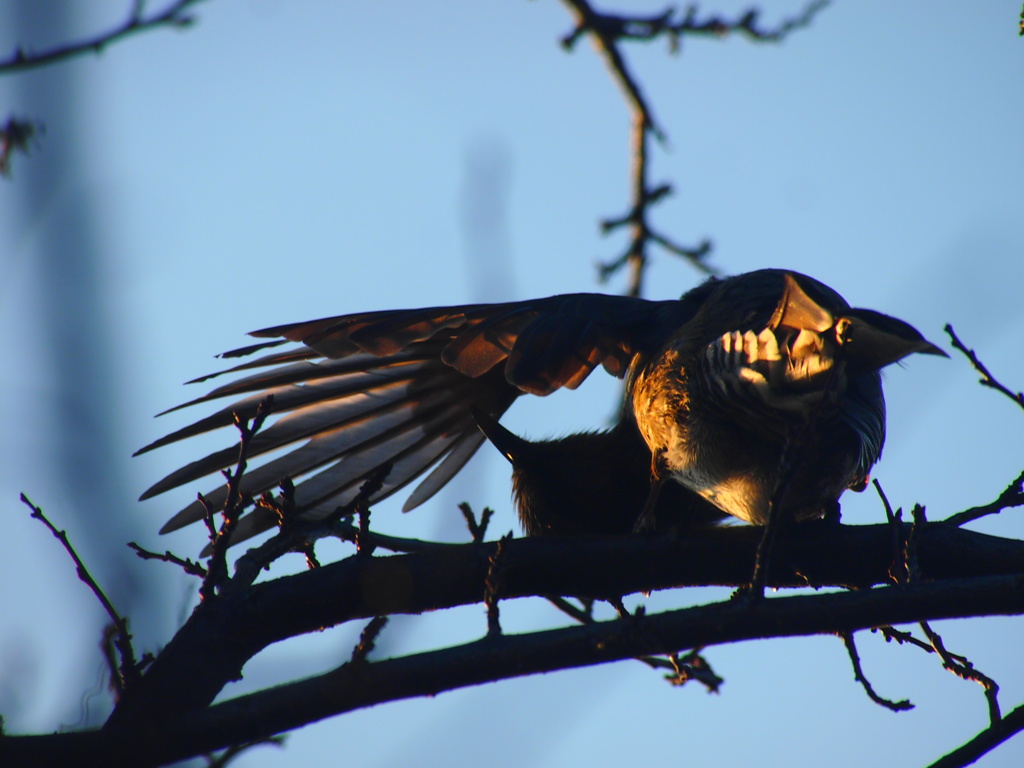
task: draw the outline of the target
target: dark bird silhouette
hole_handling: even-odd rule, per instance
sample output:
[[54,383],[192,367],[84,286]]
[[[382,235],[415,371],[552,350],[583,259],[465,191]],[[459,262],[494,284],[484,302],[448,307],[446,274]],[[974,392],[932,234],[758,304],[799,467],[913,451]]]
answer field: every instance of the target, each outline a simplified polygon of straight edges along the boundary
[[[322,518],[354,498],[363,482],[385,463],[391,470],[372,500],[385,499],[433,467],[408,498],[403,509],[413,509],[434,494],[460,470],[487,436],[513,464],[513,488],[521,521],[527,534],[626,533],[638,526],[661,528],[714,521],[726,514],[763,525],[783,471],[788,472],[786,515],[799,520],[818,517],[835,507],[845,488],[861,490],[881,452],[885,434],[885,408],[879,369],[914,352],[945,355],[907,323],[870,310],[854,309],[832,288],[799,273],[770,269],[703,283],[677,300],[659,301],[595,294],[571,294],[519,302],[360,313],[265,329],[251,335],[274,339],[222,355],[231,359],[297,342],[223,372],[255,371],[178,408],[231,396],[247,395],[216,413],[150,444],[138,453],[234,423],[233,414],[249,419],[269,393],[278,419],[252,439],[249,457],[289,449],[245,474],[241,489],[252,496],[275,489],[285,478],[294,479],[296,508],[305,516]],[[503,429],[497,419],[524,393],[544,395],[562,387],[577,388],[598,365],[626,382],[626,399],[620,419],[611,429],[531,443]],[[233,445],[175,471],[143,493],[143,500],[230,466],[238,456]],[[257,507],[243,518],[234,536],[239,540],[274,526],[271,514]],[[199,502],[184,508],[163,527],[164,533],[203,518]],[[798,436],[803,449],[798,462],[782,462],[787,447]],[[216,507],[225,502],[223,485],[205,497]]]

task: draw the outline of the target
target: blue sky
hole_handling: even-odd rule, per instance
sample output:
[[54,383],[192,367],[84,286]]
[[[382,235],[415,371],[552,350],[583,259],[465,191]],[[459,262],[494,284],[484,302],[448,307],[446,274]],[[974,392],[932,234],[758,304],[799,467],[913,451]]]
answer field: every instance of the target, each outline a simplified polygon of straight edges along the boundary
[[[588,43],[567,54],[557,43],[571,22],[557,2],[356,3],[209,0],[190,31],[154,31],[73,62],[0,80],[2,112],[43,120],[47,134],[0,187],[0,422],[1,583],[7,585],[0,615],[0,707],[12,732],[72,725],[97,678],[100,611],[53,540],[16,500],[24,490],[70,533],[126,612],[143,649],[167,642],[195,586],[167,565],[136,562],[123,542],[193,554],[201,547],[201,530],[160,538],[155,531],[202,486],[140,504],[133,501],[145,487],[210,446],[187,443],[131,460],[131,452],[199,413],[150,418],[197,393],[179,383],[219,367],[212,355],[246,343],[245,332],[268,325],[358,310],[521,298],[570,291],[623,289],[622,279],[598,287],[593,266],[623,249],[622,235],[601,239],[597,220],[627,207],[628,117],[618,93]],[[1020,3],[837,2],[781,46],[689,38],[674,58],[663,43],[626,49],[670,142],[653,153],[652,179],[673,181],[677,194],[654,211],[656,226],[683,243],[714,239],[713,263],[730,274],[772,265],[805,271],[839,289],[854,304],[898,315],[944,346],[948,321],[1010,387],[1024,388],[1024,228],[1020,227],[1024,179],[1024,42],[1015,34]],[[923,766],[983,727],[986,709],[979,689],[944,672],[933,659],[866,634],[858,638],[868,674],[883,695],[914,700],[917,710],[894,715],[870,703],[856,684],[839,640],[815,638],[716,647],[706,654],[726,683],[717,697],[691,686],[674,690],[636,662],[507,682],[355,713],[294,733],[286,753],[252,751],[242,766],[282,765],[342,754],[354,766],[406,765],[428,753],[451,766],[657,763],[856,766],[873,760]],[[957,359],[915,358],[886,372],[890,438],[875,474],[897,505],[925,504],[934,519],[992,499],[1020,471],[1024,448],[1021,415],[1008,400],[977,386],[972,371]],[[400,535],[461,537],[456,501],[496,507],[495,534],[515,527],[505,462],[485,446],[460,483],[411,515],[381,504],[374,523]],[[939,624],[949,645],[1001,682],[1005,710],[1024,700],[1019,618]],[[536,438],[602,425],[613,412],[616,382],[595,375],[580,391],[517,404],[505,423]],[[1,0],[0,52],[94,32],[120,21],[129,3],[54,3],[36,29],[19,3]],[[358,629],[343,628],[269,649],[249,666],[239,691],[330,668],[348,655]],[[396,619],[384,639],[387,653],[407,653],[477,638],[486,628],[482,608],[472,606],[450,614]],[[646,280],[649,298],[676,297],[702,278],[689,266],[657,251]],[[544,602],[503,603],[505,630],[521,632],[562,622]],[[880,502],[868,493],[844,496],[844,517],[855,524],[882,520]],[[652,596],[650,610],[720,599],[720,591],[692,590]],[[1024,764],[1024,740],[1018,738],[978,764],[989,768]],[[974,528],[1022,538],[1024,525],[1013,511]],[[772,2],[763,16],[769,25],[802,6]],[[662,4],[619,2],[617,8],[656,13]],[[493,218],[484,232],[466,225],[482,210]],[[700,7],[735,14],[741,2]]]

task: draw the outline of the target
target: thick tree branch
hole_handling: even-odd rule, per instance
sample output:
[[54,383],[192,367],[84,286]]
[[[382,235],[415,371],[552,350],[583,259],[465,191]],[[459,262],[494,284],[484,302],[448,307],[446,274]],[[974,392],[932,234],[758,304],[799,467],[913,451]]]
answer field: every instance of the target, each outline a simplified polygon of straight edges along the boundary
[[928,768],[960,768],[974,763],[981,757],[1010,738],[1024,729],[1024,704],[1016,708],[1004,717],[949,754],[931,764]]
[[594,665],[643,655],[672,653],[684,649],[746,640],[858,631],[883,623],[904,623],[924,611],[937,618],[1024,613],[1024,577],[999,577],[983,579],[892,587],[861,591],[776,598],[757,602],[731,601],[663,613],[520,635],[491,636],[467,645],[374,663],[358,670],[346,665],[318,677],[228,701],[184,718],[179,733],[185,737],[222,739],[230,732],[235,741],[289,729],[305,723],[383,702],[424,695],[529,674]]
[[381,703],[540,672],[593,665],[648,654],[674,653],[681,649],[763,638],[852,632],[881,625],[906,623],[926,616],[930,619],[1024,613],[1024,575],[955,580],[825,594],[804,595],[755,601],[729,601],[663,613],[519,635],[493,635],[463,646],[371,663],[360,660],[314,678],[251,694],[205,709],[197,709],[171,717],[128,723],[110,723],[100,734],[74,734],[49,737],[10,737],[0,742],[0,757],[8,766],[28,765],[27,758],[53,766],[80,764],[84,753],[113,765],[126,759],[140,765],[156,764],[257,739],[333,715]]
[[[239,678],[244,664],[263,647],[286,638],[352,620],[396,613],[413,613],[482,602],[489,563],[497,545],[493,543],[386,557],[353,557],[320,568],[231,591],[199,607],[116,709],[108,725],[119,730],[141,727],[209,704],[227,682]],[[609,598],[644,590],[712,584],[735,586],[747,583],[761,530],[751,527],[732,527],[677,541],[632,536],[585,539],[532,538],[508,541],[503,557],[502,600],[530,595],[569,595]],[[866,586],[890,583],[891,531],[888,525],[850,527],[807,524],[793,527],[778,541],[767,576],[769,586]],[[917,546],[923,580],[1024,574],[1024,543],[938,525],[923,530]]]

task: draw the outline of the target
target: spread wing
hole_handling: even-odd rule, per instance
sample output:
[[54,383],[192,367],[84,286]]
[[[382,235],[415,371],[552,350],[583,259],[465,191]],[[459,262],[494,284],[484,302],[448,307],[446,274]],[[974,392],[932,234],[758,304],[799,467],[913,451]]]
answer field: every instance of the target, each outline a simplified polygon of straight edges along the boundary
[[[234,415],[249,419],[267,395],[273,395],[272,415],[277,418],[250,443],[249,459],[277,454],[244,474],[242,492],[255,496],[274,489],[287,477],[296,482],[296,503],[302,514],[320,518],[354,498],[364,481],[387,462],[392,470],[371,502],[388,497],[434,467],[410,495],[403,509],[409,510],[430,498],[460,470],[485,439],[472,416],[474,409],[496,419],[523,393],[545,395],[561,387],[576,388],[598,366],[621,378],[635,355],[645,351],[659,338],[655,327],[679,322],[680,302],[658,302],[596,294],[573,294],[521,302],[361,313],[265,329],[251,335],[272,340],[223,354],[226,359],[266,353],[221,373],[245,375],[173,410],[228,397],[239,398],[218,411],[143,448],[138,453],[233,424]],[[238,446],[230,445],[169,474],[141,495],[144,500],[235,464]],[[238,541],[274,526],[269,514],[258,508],[241,519],[235,536]],[[161,532],[173,530],[203,518],[203,507],[196,501],[171,518]],[[223,485],[205,496],[215,508],[224,504],[227,489]]]

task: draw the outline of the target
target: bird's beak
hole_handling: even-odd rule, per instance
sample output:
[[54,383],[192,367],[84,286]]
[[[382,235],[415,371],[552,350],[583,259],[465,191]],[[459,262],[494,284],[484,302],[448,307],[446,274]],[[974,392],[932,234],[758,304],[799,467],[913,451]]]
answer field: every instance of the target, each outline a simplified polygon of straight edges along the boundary
[[934,344],[928,341],[914,328],[902,320],[870,310],[860,309],[850,309],[836,322],[836,338],[843,348],[844,356],[853,368],[860,371],[877,370],[914,353],[928,354],[948,357],[947,353]]

